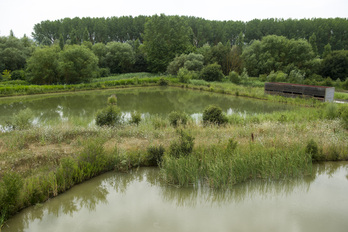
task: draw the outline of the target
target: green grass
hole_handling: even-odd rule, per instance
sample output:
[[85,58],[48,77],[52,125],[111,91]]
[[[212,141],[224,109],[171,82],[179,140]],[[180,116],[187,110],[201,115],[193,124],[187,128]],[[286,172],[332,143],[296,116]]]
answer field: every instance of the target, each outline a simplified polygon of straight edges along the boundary
[[99,82],[113,81],[117,80],[128,79],[136,78],[140,79],[145,78],[149,78],[159,76],[156,74],[149,73],[143,72],[139,73],[131,73],[121,74],[113,76],[106,77],[100,78],[96,78],[91,81],[92,83]]

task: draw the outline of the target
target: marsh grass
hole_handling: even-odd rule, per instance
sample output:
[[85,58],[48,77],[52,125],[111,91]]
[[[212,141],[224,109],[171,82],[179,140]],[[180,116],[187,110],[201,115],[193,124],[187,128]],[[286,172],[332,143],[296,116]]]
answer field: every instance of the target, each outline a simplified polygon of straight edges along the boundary
[[250,179],[278,179],[306,175],[311,173],[311,157],[304,152],[302,148],[296,147],[290,150],[277,149],[273,148],[268,149],[259,145],[253,145],[249,147],[243,147],[232,151],[221,145],[219,146],[213,146],[197,150],[189,156],[182,156],[178,159],[168,155],[164,157],[161,170],[161,173],[165,181],[171,184],[182,186],[193,185],[206,184],[211,187],[216,188],[227,188]]
[[[224,126],[212,124],[194,123],[189,119],[185,127],[172,128],[168,117],[158,115],[146,117],[137,125],[128,123],[117,127],[80,126],[68,121],[60,124],[43,127],[35,126],[21,130],[16,130],[0,133],[0,161],[1,165],[0,196],[0,223],[19,210],[27,206],[47,200],[83,181],[110,170],[125,172],[140,166],[155,165],[160,160],[161,176],[166,183],[182,186],[191,185],[195,186],[204,185],[214,188],[229,188],[235,184],[253,179],[271,180],[302,176],[311,173],[312,154],[306,151],[306,147],[311,139],[317,143],[321,160],[348,160],[348,135],[343,123],[346,108],[338,107],[338,117],[329,120],[325,113],[325,104],[314,106],[298,107],[294,110],[264,114],[246,115],[232,114]],[[6,173],[15,174],[5,178]],[[12,182],[19,185],[12,186]]]

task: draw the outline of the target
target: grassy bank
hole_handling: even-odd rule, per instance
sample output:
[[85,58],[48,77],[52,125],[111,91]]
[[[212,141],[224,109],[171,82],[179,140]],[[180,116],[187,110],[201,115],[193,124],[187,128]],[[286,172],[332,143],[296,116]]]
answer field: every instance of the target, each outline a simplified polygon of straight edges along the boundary
[[[275,102],[279,102],[296,105],[309,106],[315,106],[320,103],[315,99],[293,98],[288,98],[272,95],[264,95],[264,83],[258,80],[245,85],[237,85],[228,81],[222,82],[207,82],[203,80],[191,80],[187,83],[180,83],[177,77],[164,76],[147,73],[129,73],[120,75],[94,79],[89,83],[70,85],[30,85],[24,81],[18,81],[0,82],[0,97],[27,95],[51,93],[70,92],[104,89],[123,88],[141,86],[169,85],[169,86],[185,88],[196,90],[212,92],[260,99]],[[335,100],[348,100],[348,93],[335,91]]]

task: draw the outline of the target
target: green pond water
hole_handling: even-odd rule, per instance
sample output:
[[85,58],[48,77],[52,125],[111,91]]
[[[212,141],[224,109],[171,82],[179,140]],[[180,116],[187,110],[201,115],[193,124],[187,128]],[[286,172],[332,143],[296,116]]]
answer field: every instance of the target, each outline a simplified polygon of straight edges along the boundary
[[130,173],[107,173],[76,186],[65,193],[42,204],[25,209],[7,221],[3,228],[3,232],[18,231],[31,231],[35,232],[48,231],[123,231],[175,231],[179,232],[194,231],[241,231],[326,232],[330,231],[339,232],[346,232],[348,227],[348,162],[314,164],[313,176],[277,181],[263,181],[255,180],[236,185],[230,190],[214,190],[202,187],[195,189],[191,187],[181,188],[166,185],[161,182],[159,168],[141,168]]
[[130,113],[136,110],[144,116],[159,115],[164,116],[175,110],[185,112],[197,120],[207,105],[214,104],[220,106],[226,114],[231,114],[235,113],[244,114],[252,114],[287,110],[292,108],[283,104],[277,104],[258,100],[197,91],[188,90],[177,88],[144,88],[122,89],[102,91],[91,91],[72,93],[42,95],[4,98],[0,98],[0,129],[5,127],[7,121],[10,121],[13,116],[21,110],[28,108],[32,110],[35,116],[33,123],[41,125],[54,124],[60,122],[71,121],[76,124],[86,125],[93,124],[97,111],[105,107],[107,103],[107,98],[113,94],[117,95],[118,105],[122,111],[125,119],[130,118]]

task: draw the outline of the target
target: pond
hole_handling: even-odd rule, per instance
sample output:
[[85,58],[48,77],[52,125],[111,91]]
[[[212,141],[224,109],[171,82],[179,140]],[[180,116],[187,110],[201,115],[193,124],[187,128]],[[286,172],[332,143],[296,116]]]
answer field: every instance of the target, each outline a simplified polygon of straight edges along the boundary
[[166,185],[161,182],[159,168],[141,168],[130,173],[107,173],[76,186],[65,193],[43,204],[28,208],[11,218],[3,227],[3,232],[18,231],[103,231],[228,231],[288,231],[325,232],[329,231],[346,232],[348,227],[348,200],[347,196],[348,188],[348,162],[314,164],[313,176],[277,181],[265,181],[255,180],[236,185],[229,191],[211,189],[202,187],[197,189],[191,187],[181,188]]
[[84,125],[93,124],[97,111],[103,108],[107,105],[107,98],[113,94],[117,95],[118,104],[124,115],[129,117],[131,112],[136,111],[140,112],[143,116],[150,115],[165,115],[173,111],[185,112],[194,117],[199,116],[208,105],[213,104],[220,106],[226,114],[231,114],[235,113],[244,114],[252,114],[288,110],[292,107],[282,104],[272,103],[264,101],[198,91],[187,90],[179,88],[159,87],[150,87],[144,88],[123,89],[100,91],[89,91],[73,93],[55,94],[42,95],[18,97],[0,98],[0,129],[4,127],[7,121],[10,121],[12,116],[16,114],[21,110],[28,108],[32,110],[35,116],[34,123],[44,125],[65,121],[70,121]]

